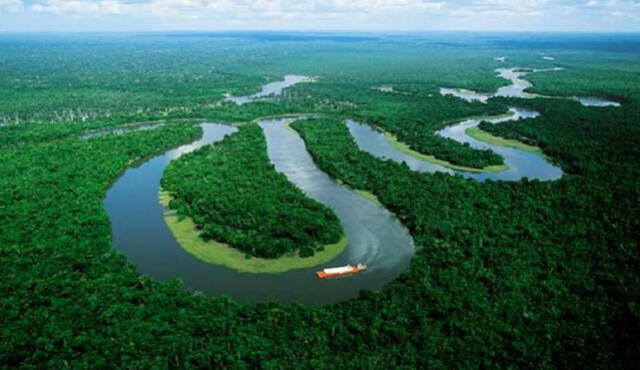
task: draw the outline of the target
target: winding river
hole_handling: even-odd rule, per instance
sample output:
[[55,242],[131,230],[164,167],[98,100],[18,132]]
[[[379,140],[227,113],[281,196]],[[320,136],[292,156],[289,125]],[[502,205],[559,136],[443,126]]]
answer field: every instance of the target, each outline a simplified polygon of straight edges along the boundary
[[116,128],[104,129],[95,130],[89,131],[79,136],[80,139],[89,139],[102,136],[109,134],[122,134],[134,131],[142,131],[155,129],[163,126],[165,124],[161,122],[142,122],[144,123],[139,123],[122,126]]
[[241,105],[273,95],[280,95],[284,89],[300,83],[312,81],[311,77],[291,74],[285,76],[283,81],[277,81],[266,84],[262,87],[261,91],[253,95],[236,97],[232,96],[225,97],[224,101],[231,102]]
[[[157,156],[138,166],[129,168],[107,193],[103,204],[111,222],[113,243],[141,272],[156,280],[165,281],[180,278],[187,288],[213,295],[226,295],[241,301],[253,303],[272,302],[298,302],[310,304],[327,304],[356,297],[363,290],[376,290],[393,280],[408,266],[414,253],[414,243],[406,228],[387,210],[331,179],[317,167],[307,151],[303,140],[287,126],[293,118],[265,119],[258,122],[266,137],[269,157],[276,169],[310,197],[332,209],[338,217],[348,238],[348,245],[337,258],[323,265],[276,274],[257,274],[241,273],[223,266],[202,262],[185,251],[176,241],[164,220],[163,208],[159,202],[160,180],[168,163],[186,153],[221,140],[237,130],[232,126],[213,123],[202,123],[203,135],[199,140]],[[391,145],[385,136],[368,125],[351,120],[345,121],[359,148],[376,156],[406,163],[413,170],[423,172],[443,172],[480,180],[488,179],[514,181],[525,177],[543,180],[555,180],[562,176],[562,171],[542,156],[517,149],[495,146],[472,138],[466,134],[466,130],[479,124],[478,119],[468,119],[442,129],[438,134],[470,145],[475,148],[493,150],[503,157],[509,169],[494,173],[474,173],[457,171],[404,154]],[[454,89],[442,89],[441,94],[453,94],[467,100],[485,101],[491,96],[513,96],[529,98],[533,96],[525,91],[531,84],[522,78],[527,72],[515,69],[498,70],[499,76],[512,80],[512,85],[502,88],[492,95]],[[366,263],[371,267],[363,273],[346,278],[322,280],[316,278],[314,272],[321,268],[359,262]],[[284,88],[308,80],[306,76],[287,75],[284,81],[265,85],[260,93],[245,97],[231,97],[226,100],[242,104],[267,96],[280,94]],[[539,113],[511,106],[510,115],[484,119],[493,123],[536,117]],[[102,132],[92,132],[82,138],[87,139],[110,132],[131,131],[133,127]],[[598,99],[598,106],[614,105]],[[136,129],[147,129],[156,127],[142,125]]]
[[509,80],[511,84],[500,88],[494,93],[483,93],[465,89],[446,87],[441,87],[439,92],[443,95],[452,95],[470,102],[477,101],[486,103],[489,98],[494,97],[510,97],[527,99],[538,98],[552,98],[573,100],[578,102],[585,106],[602,107],[619,107],[621,103],[607,99],[598,97],[555,97],[525,92],[534,85],[529,81],[523,78],[530,73],[551,72],[557,72],[565,70],[561,67],[554,67],[545,69],[511,68],[500,68],[496,70],[497,76],[504,79]]
[[[316,167],[301,138],[285,126],[291,119],[272,119],[259,122],[266,136],[269,156],[276,168],[309,196],[331,208],[337,215],[348,238],[348,245],[341,255],[329,263],[320,266],[277,274],[257,274],[241,273],[228,268],[199,261],[181,248],[164,221],[163,208],[158,201],[161,177],[169,162],[188,152],[220,140],[237,129],[231,126],[209,123],[201,124],[204,136],[194,143],[180,147],[153,158],[140,166],[128,169],[108,192],[104,202],[105,209],[110,217],[113,243],[130,261],[138,266],[139,272],[161,281],[177,278],[182,279],[186,287],[212,295],[226,295],[241,301],[256,303],[273,301],[324,304],[354,298],[362,289],[377,290],[394,279],[408,266],[414,251],[413,240],[408,232],[393,215],[383,208],[332,180]],[[320,268],[358,262],[366,263],[371,267],[365,272],[348,278],[324,280],[317,279],[314,272]]]
[[[515,120],[530,119],[541,115],[535,111],[513,106],[509,108],[509,114],[505,116],[488,117],[481,119],[474,118],[462,120],[440,130],[436,133],[443,137],[467,144],[474,148],[491,150],[501,156],[508,168],[498,172],[470,172],[454,170],[438,164],[416,158],[395,148],[383,134],[370,126],[351,120],[347,120],[346,124],[360,149],[380,158],[406,163],[412,170],[420,172],[440,172],[458,175],[480,181],[490,180],[516,181],[525,178],[546,181],[557,180],[563,175],[562,170],[542,155],[514,148],[494,145],[471,137],[467,132],[470,128],[476,128],[483,120],[495,124]],[[492,97],[506,97],[528,99],[539,97],[556,98],[525,92],[534,85],[522,77],[530,73],[563,71],[560,67],[544,69],[502,68],[495,70],[498,76],[511,82],[511,84],[500,88],[494,93],[481,93],[470,90],[451,88],[440,88],[440,94],[445,95],[451,95],[472,102],[477,101],[485,103]],[[584,106],[603,107],[618,107],[620,103],[601,98],[591,97],[567,97],[566,99],[578,101]]]
[[[493,145],[473,138],[466,133],[467,129],[478,126],[481,120],[469,119],[443,129],[437,133],[462,143],[467,143],[472,147],[478,149],[489,149],[501,155],[508,168],[499,172],[468,172],[455,170],[427,161],[419,159],[396,149],[383,134],[370,126],[351,120],[346,121],[347,126],[360,149],[382,159],[389,159],[399,162],[405,162],[413,171],[430,173],[439,172],[460,175],[464,177],[481,181],[488,180],[516,181],[525,178],[543,180],[558,180],[562,175],[562,170],[550,162],[543,156],[518,149]],[[511,115],[506,118],[488,118],[483,120],[496,123],[512,120],[525,119],[537,116],[537,112],[514,107],[510,109]]]

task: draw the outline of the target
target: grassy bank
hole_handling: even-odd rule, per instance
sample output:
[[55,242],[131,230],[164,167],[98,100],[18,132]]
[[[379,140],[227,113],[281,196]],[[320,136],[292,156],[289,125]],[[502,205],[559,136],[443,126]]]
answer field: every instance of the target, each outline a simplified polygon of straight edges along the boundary
[[490,166],[485,167],[481,169],[471,167],[455,165],[443,160],[436,158],[435,156],[422,154],[410,148],[410,146],[398,140],[396,136],[388,132],[384,132],[385,137],[393,147],[402,152],[417,159],[443,166],[454,170],[478,173],[489,172],[499,172],[509,169],[506,164]]
[[205,240],[213,240],[226,243],[246,254],[260,258],[275,259],[298,252],[301,257],[310,257],[321,246],[339,242],[343,232],[339,221],[332,211],[320,203],[307,197],[302,191],[289,182],[285,175],[277,171],[269,159],[264,134],[258,125],[252,124],[239,127],[237,134],[226,137],[214,146],[205,147],[185,155],[169,164],[161,180],[162,188],[168,191],[174,199],[170,203],[171,208],[178,211],[179,215],[192,217],[195,223],[201,226],[201,237]]
[[298,135],[297,131],[294,130],[291,126],[292,123],[296,121],[290,121],[285,124],[285,128],[289,131],[295,134],[296,135]]
[[[276,259],[268,259],[253,257],[249,258],[242,252],[226,244],[213,241],[204,241],[200,236],[192,219],[188,217],[179,220],[174,210],[165,209],[164,220],[181,247],[198,259],[205,262],[224,266],[240,272],[251,273],[280,273],[292,270],[313,267],[331,261],[343,252],[348,243],[347,237],[343,236],[338,243],[324,246],[324,250],[318,251],[312,257],[301,258],[297,254],[286,255]],[[167,207],[171,198],[167,192],[162,191],[159,195],[159,201],[163,206]]]
[[544,156],[542,150],[538,147],[525,144],[516,140],[502,138],[491,134],[477,127],[470,127],[465,131],[467,135],[473,138],[496,146],[507,147],[522,150],[537,155]]
[[368,191],[360,190],[354,190],[354,192],[378,205],[378,206],[383,207],[382,203],[380,201],[376,195]]

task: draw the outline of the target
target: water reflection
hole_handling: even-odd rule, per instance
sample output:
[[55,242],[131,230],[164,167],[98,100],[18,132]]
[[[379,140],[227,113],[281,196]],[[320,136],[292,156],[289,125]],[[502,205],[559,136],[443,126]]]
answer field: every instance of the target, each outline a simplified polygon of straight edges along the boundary
[[97,130],[91,131],[84,134],[78,136],[78,138],[85,140],[110,134],[120,134],[137,131],[142,131],[154,129],[164,126],[164,123],[151,122],[149,123],[143,123],[118,127],[116,128]]
[[620,107],[621,103],[614,101],[606,99],[595,97],[573,97],[572,99],[579,101],[582,105],[586,106],[597,107]]
[[[524,79],[525,76],[532,73],[564,71],[563,67],[552,67],[554,68],[540,69],[514,68],[501,68],[496,70],[497,76],[512,82],[507,86],[501,87],[494,93],[482,93],[471,90],[456,88],[440,88],[440,95],[449,95],[457,97],[469,102],[480,101],[478,102],[487,103],[488,99],[492,97],[504,97],[530,99],[537,98],[564,98],[562,97],[552,97],[526,92],[526,90],[534,86],[530,81]],[[575,100],[585,106],[598,107],[619,107],[620,103],[608,99],[595,97],[567,97],[563,99]]]
[[486,103],[491,96],[492,98],[492,94],[484,93],[480,93],[470,90],[463,89],[457,88],[449,88],[441,87],[439,90],[441,95],[446,96],[454,96],[469,102],[480,101],[478,102]]
[[[413,241],[409,233],[392,214],[333,181],[315,166],[301,139],[285,127],[286,120],[266,120],[259,122],[265,133],[269,150],[269,157],[279,171],[307,194],[335,211],[349,239],[348,246],[342,254],[329,263],[313,268],[296,270],[278,274],[248,274],[200,261],[182,249],[164,222],[163,209],[158,200],[162,174],[170,161],[198,148],[218,141],[237,130],[231,126],[216,124],[203,124],[203,137],[195,142],[169,151],[134,168],[129,168],[107,193],[104,205],[111,221],[113,243],[142,273],[161,281],[180,278],[186,287],[212,295],[226,295],[238,300],[252,303],[267,302],[300,302],[310,304],[326,304],[356,297],[362,289],[373,290],[378,289],[396,278],[409,264],[414,251]],[[322,268],[356,262],[368,263],[371,267],[365,272],[351,277],[323,280],[316,278],[315,271]]]
[[300,83],[311,81],[311,78],[307,76],[297,75],[286,75],[283,81],[277,81],[263,85],[262,90],[255,94],[247,96],[236,97],[230,96],[222,101],[232,102],[240,105],[252,102],[271,95],[280,95],[284,89]]
[[[368,125],[351,120],[346,121],[347,127],[360,149],[382,159],[390,159],[400,163],[405,163],[413,171],[430,173],[439,172],[460,175],[464,177],[481,181],[490,180],[516,181],[525,178],[543,180],[555,180],[563,176],[560,168],[552,164],[545,158],[539,155],[516,149],[496,146],[477,140],[467,135],[466,130],[480,124],[481,120],[470,119],[445,128],[437,133],[440,135],[467,144],[474,148],[491,150],[502,156],[509,169],[493,173],[478,173],[453,170],[427,161],[421,160],[400,151],[393,147],[381,132],[377,131]],[[486,121],[493,123],[498,123],[507,121],[534,118],[538,116],[538,112],[511,106],[510,110],[511,114],[507,117],[487,118]]]

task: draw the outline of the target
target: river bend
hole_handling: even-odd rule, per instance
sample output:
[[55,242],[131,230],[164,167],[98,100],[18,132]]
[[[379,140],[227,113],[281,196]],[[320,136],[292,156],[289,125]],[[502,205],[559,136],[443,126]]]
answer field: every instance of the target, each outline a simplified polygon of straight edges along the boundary
[[[178,278],[182,280],[186,288],[212,295],[225,295],[241,301],[253,303],[270,302],[298,302],[310,304],[327,304],[356,297],[363,290],[376,290],[398,277],[409,264],[414,252],[414,243],[406,228],[387,210],[331,179],[315,165],[301,138],[286,126],[293,120],[283,118],[258,121],[266,137],[269,158],[276,168],[308,196],[331,208],[337,215],[348,238],[348,244],[344,251],[331,262],[312,268],[305,268],[277,274],[259,274],[241,273],[223,266],[202,262],[185,251],[177,242],[164,221],[164,211],[158,200],[161,176],[169,162],[189,152],[221,140],[237,130],[232,126],[212,123],[202,123],[203,136],[192,143],[166,152],[126,171],[107,192],[104,205],[111,222],[113,243],[141,272],[156,280],[165,281]],[[516,149],[496,146],[472,138],[465,132],[481,122],[477,119],[466,119],[440,130],[437,134],[480,149],[489,149],[502,156],[509,169],[494,173],[477,173],[457,171],[407,155],[393,147],[384,135],[368,125],[351,120],[345,122],[360,149],[379,157],[404,162],[414,171],[456,174],[481,181],[489,179],[515,181],[525,177],[542,180],[554,180],[562,177],[562,171],[542,156]],[[441,89],[441,94],[451,94],[466,100],[486,102],[492,95],[525,98],[536,97],[524,91],[532,85],[522,78],[528,71],[513,68],[497,70],[499,76],[510,80],[513,84],[500,89],[493,95],[458,89]],[[228,97],[227,101],[243,104],[268,96],[280,94],[284,88],[309,80],[306,76],[287,75],[285,80],[265,85],[261,92],[247,97]],[[346,278],[322,280],[316,278],[314,272],[320,268],[359,262],[367,263],[370,267],[366,272]],[[536,118],[538,112],[511,106],[509,116],[490,117],[483,119],[496,124],[509,120]],[[90,133],[82,138],[88,139],[111,132],[124,133],[137,129],[152,129],[158,125],[142,125]],[[619,103],[591,98],[571,98],[585,105],[600,106],[614,106]]]

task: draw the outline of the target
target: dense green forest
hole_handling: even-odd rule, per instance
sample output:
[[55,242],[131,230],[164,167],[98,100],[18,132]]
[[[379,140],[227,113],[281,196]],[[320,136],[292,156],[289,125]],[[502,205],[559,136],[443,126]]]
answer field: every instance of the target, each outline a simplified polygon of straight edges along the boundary
[[630,158],[637,158],[640,154],[640,147],[636,144],[640,129],[638,122],[639,111],[636,103],[618,108],[596,108],[585,107],[576,102],[563,100],[536,99],[529,101],[519,101],[518,104],[544,113],[532,120],[507,122],[496,124],[481,122],[480,128],[497,136],[516,140],[539,147],[551,157],[573,173],[583,175],[597,175],[614,178],[622,174],[629,180],[633,180],[637,170],[628,164]]
[[[102,34],[91,38],[69,35],[50,36],[42,40],[29,35],[3,35],[0,40],[2,46],[0,80],[5,89],[0,90],[0,123],[8,124],[27,121],[80,123],[84,125],[120,124],[136,121],[172,118],[212,118],[228,121],[247,121],[264,115],[290,113],[327,113],[347,115],[375,125],[393,134],[418,152],[436,156],[455,165],[479,168],[502,164],[502,159],[489,151],[479,151],[435,135],[434,131],[455,120],[475,115],[494,114],[506,111],[506,107],[494,102],[487,107],[480,103],[469,104],[452,97],[439,96],[438,88],[442,86],[461,87],[482,91],[492,91],[508,82],[494,77],[493,69],[506,66],[492,59],[506,51],[481,38],[450,35],[446,44],[433,35],[422,40],[385,38],[349,43],[313,42],[282,42],[277,44],[256,42],[251,38],[213,37],[168,37],[164,35],[131,36]],[[585,93],[607,96],[617,90],[615,97],[623,98],[632,83],[623,77],[633,72],[635,54],[620,54],[591,61],[597,52],[562,52],[562,66],[568,67],[564,89],[540,91],[552,95],[577,95]],[[281,104],[261,103],[251,107],[241,107],[231,104],[218,105],[224,93],[238,95],[256,92],[264,82],[278,79],[289,72],[320,77],[318,83],[298,85],[288,91]],[[551,67],[536,54],[509,51],[510,63],[539,67]],[[543,86],[556,86],[553,74],[533,74],[533,81],[554,81]],[[373,87],[385,84],[407,94],[392,94],[376,91]],[[38,126],[30,133],[10,133],[8,140],[18,140],[24,135],[37,135]],[[592,87],[576,89],[588,80]],[[38,63],[41,58],[56,63]],[[470,48],[474,53],[459,53]]]
[[[29,121],[48,122],[79,122],[113,120],[123,123],[138,120],[213,117],[228,121],[243,121],[274,113],[344,113],[358,111],[357,117],[390,131],[419,152],[435,155],[454,164],[479,168],[502,163],[502,159],[489,151],[477,151],[433,134],[445,121],[486,113],[486,109],[478,104],[474,107],[451,97],[442,97],[437,94],[438,86],[455,86],[492,90],[505,84],[486,71],[501,66],[491,59],[494,51],[482,51],[486,61],[459,55],[455,48],[441,47],[437,38],[431,47],[414,48],[414,42],[394,38],[383,43],[378,40],[343,44],[287,42],[274,47],[269,43],[257,43],[249,39],[162,37],[158,36],[98,35],[90,39],[69,35],[53,36],[42,41],[25,35],[4,36],[0,40],[3,50],[0,61],[8,73],[0,73],[0,83],[9,88],[0,90],[0,124]],[[287,72],[320,76],[320,83],[295,86],[280,105],[263,104],[266,109],[252,115],[255,109],[228,104],[221,108],[218,104],[224,92],[239,95],[256,91],[263,82],[280,78]],[[410,92],[409,96],[386,94],[373,90],[374,86],[390,83],[401,90]],[[452,40],[463,45],[470,42],[478,45],[478,40]],[[56,63],[38,63],[43,57]],[[503,106],[489,111],[506,110]],[[97,53],[106,48],[110,53]],[[363,64],[363,55],[368,61]]]
[[227,243],[251,256],[266,258],[276,258],[286,254],[299,253],[300,257],[308,257],[323,249],[325,245],[337,243],[343,234],[339,221],[333,212],[321,204],[308,198],[283,175],[277,172],[268,159],[266,142],[261,129],[255,124],[239,127],[239,132],[227,137],[221,142],[198,150],[172,162],[167,168],[162,180],[162,187],[172,195],[170,207],[178,211],[178,216],[190,216],[201,229],[200,235],[203,239]]
[[487,104],[478,103],[469,103],[457,98],[439,95],[438,87],[421,84],[399,84],[394,86],[407,94],[396,94],[381,92],[372,88],[371,82],[347,81],[321,81],[317,83],[297,86],[283,100],[289,99],[297,103],[301,101],[310,100],[309,106],[319,99],[334,103],[327,108],[340,110],[344,115],[373,125],[397,136],[400,141],[405,143],[418,152],[428,155],[433,155],[454,165],[466,166],[481,169],[489,166],[503,164],[502,158],[489,150],[476,150],[453,140],[439,137],[434,133],[445,126],[472,116],[495,115],[507,112],[507,106],[492,100]]
[[[559,74],[530,74],[536,92],[557,96],[604,95],[625,102],[620,108],[590,108],[558,99],[492,99],[487,106],[436,95],[440,85],[492,91],[508,82],[494,77],[493,69],[506,66],[492,59],[506,54],[509,66],[550,67],[538,54],[548,44],[522,42],[518,35],[426,35],[411,37],[389,36],[367,41],[265,41],[257,37],[184,37],[126,34],[71,36],[0,35],[0,219],[0,367],[9,368],[480,368],[635,368],[640,351],[640,230],[640,128],[639,48],[612,49],[615,39],[606,45],[588,42],[588,34],[550,44],[558,65],[568,68]],[[406,272],[377,292],[365,291],[356,299],[319,307],[276,303],[252,305],[187,291],[179,281],[160,284],[143,275],[114,246],[102,201],[108,188],[125,169],[155,153],[196,139],[201,133],[190,119],[235,123],[288,113],[321,113],[333,117],[294,123],[321,170],[353,188],[370,191],[411,230],[417,252]],[[559,181],[478,182],[444,174],[416,174],[401,164],[380,160],[358,150],[341,119],[353,118],[379,126],[418,150],[455,163],[480,167],[500,159],[433,135],[435,130],[459,118],[503,112],[508,104],[534,108],[543,114],[534,120],[482,125],[484,131],[540,146],[567,174]],[[172,164],[164,180],[167,187],[176,186],[176,195],[214,191],[213,185],[244,178],[248,189],[262,179],[274,192],[248,195],[246,201],[279,201],[280,194],[302,199],[265,164],[264,140],[255,125],[247,125],[220,145],[207,147]],[[248,94],[290,72],[318,77],[320,82],[290,87],[280,100],[242,105],[219,103],[223,93]],[[77,135],[88,130],[150,120],[169,120],[158,129],[78,140]],[[202,178],[190,185],[171,175],[178,171]],[[373,88],[385,84],[409,95],[384,93]],[[237,170],[229,177],[201,176],[224,170]],[[205,158],[226,159],[219,167],[205,165]],[[327,212],[311,205],[313,213],[297,212],[296,217]],[[263,170],[258,173],[239,170],[244,165]],[[184,212],[196,203],[182,202]]]
[[[569,367],[579,363],[607,367],[614,363],[620,365],[629,360],[638,349],[638,291],[640,260],[637,251],[639,220],[627,216],[639,213],[638,168],[631,162],[618,163],[619,158],[639,154],[630,139],[609,147],[594,137],[606,155],[593,158],[592,147],[581,145],[581,130],[606,130],[600,120],[581,117],[568,124],[563,142],[548,143],[548,148],[560,156],[562,164],[573,174],[556,183],[534,182],[513,183],[495,182],[481,184],[445,175],[426,175],[410,172],[405,166],[388,161],[382,162],[358,149],[341,121],[321,120],[299,121],[292,126],[302,133],[315,160],[324,171],[354,187],[373,192],[387,208],[396,213],[411,230],[420,252],[413,261],[405,287],[412,292],[419,292],[422,302],[430,302],[429,307],[421,307],[416,316],[446,318],[442,332],[461,335],[459,359],[474,352],[484,359],[490,354],[512,356],[507,362],[526,367],[545,357],[549,362],[535,365]],[[590,167],[599,167],[603,172],[586,173]],[[420,338],[425,344],[438,335],[431,332],[432,338]],[[538,133],[551,134],[548,127],[539,129]],[[551,120],[560,118],[547,111]],[[627,198],[623,205],[618,203],[619,198]],[[414,189],[430,189],[426,192],[415,192]],[[417,331],[429,332],[427,327]]]

